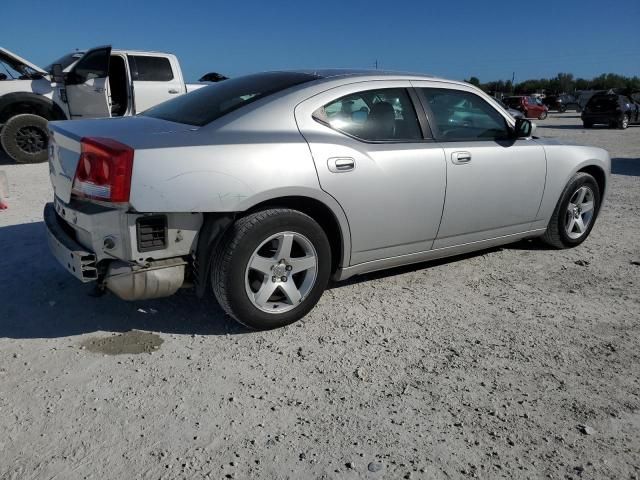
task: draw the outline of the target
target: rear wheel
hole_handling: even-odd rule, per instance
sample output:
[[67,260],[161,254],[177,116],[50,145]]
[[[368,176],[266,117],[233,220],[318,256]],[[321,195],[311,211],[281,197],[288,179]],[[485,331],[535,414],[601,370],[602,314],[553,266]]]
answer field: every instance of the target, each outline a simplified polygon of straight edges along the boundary
[[2,146],[9,156],[19,163],[37,163],[46,162],[48,155],[47,151],[48,137],[47,120],[39,115],[29,114],[21,114],[10,118],[5,124],[0,135],[0,139]]
[[543,120],[546,119],[548,114],[547,111],[543,111],[538,117],[539,120]]
[[331,267],[331,250],[325,232],[312,218],[298,211],[287,209],[270,209],[251,214],[237,221],[230,229],[216,254],[212,263],[211,278],[214,293],[220,305],[229,315],[246,326],[257,329],[269,329],[284,326],[294,322],[305,316],[317,303],[328,283]]
[[567,110],[567,106],[563,105],[559,107],[559,112],[561,113],[565,113]]
[[569,248],[581,244],[588,236],[594,225],[600,205],[600,193],[598,185],[593,176],[583,172],[578,172],[571,180],[565,188],[559,200],[545,233],[542,238],[544,242],[556,248]]
[[589,121],[583,121],[583,124],[584,128],[591,128],[593,127],[593,123]]

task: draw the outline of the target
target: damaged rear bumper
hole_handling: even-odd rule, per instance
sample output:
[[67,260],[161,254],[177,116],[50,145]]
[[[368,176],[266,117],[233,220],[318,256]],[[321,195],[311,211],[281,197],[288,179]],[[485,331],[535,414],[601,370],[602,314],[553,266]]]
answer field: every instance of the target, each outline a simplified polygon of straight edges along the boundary
[[148,261],[144,265],[115,259],[98,261],[95,252],[89,251],[75,240],[73,231],[57,213],[53,203],[47,203],[44,210],[44,217],[50,249],[53,255],[63,267],[77,279],[84,282],[98,281],[108,289],[124,300],[140,300],[170,296],[183,286],[187,269],[187,261],[182,257]]

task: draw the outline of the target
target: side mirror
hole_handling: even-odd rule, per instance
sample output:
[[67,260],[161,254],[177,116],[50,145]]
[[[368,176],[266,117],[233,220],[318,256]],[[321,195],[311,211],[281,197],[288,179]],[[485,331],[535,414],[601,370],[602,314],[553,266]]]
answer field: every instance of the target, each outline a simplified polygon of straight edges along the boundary
[[64,83],[65,78],[61,64],[56,64],[52,65],[52,71],[51,73],[52,77],[52,81],[56,83]]
[[526,119],[522,118],[517,118],[516,121],[514,131],[514,138],[527,138],[532,136],[535,130],[535,125],[530,121]]

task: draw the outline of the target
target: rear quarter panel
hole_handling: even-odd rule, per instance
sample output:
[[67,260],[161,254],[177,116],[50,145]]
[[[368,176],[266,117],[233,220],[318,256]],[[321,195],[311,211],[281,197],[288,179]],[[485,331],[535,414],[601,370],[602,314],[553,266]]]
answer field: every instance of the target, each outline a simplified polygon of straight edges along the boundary
[[136,150],[134,162],[130,202],[137,211],[152,212],[233,212],[246,210],[252,205],[275,196],[297,195],[318,189],[318,180],[306,143],[282,139],[282,143],[256,139],[242,143],[242,139],[236,134],[217,134],[214,145],[186,146]]

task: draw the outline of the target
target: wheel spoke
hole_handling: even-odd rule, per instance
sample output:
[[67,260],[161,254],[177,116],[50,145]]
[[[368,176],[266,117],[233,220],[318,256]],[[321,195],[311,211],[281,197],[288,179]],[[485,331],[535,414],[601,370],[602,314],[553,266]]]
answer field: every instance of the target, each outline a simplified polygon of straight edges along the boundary
[[575,220],[573,217],[570,217],[568,222],[567,223],[567,231],[568,233],[572,233],[574,229],[576,221]]
[[581,187],[578,191],[577,193],[577,197],[575,203],[579,205],[579,204],[583,203],[586,192],[586,188],[585,187]]
[[288,262],[292,267],[290,274],[294,274],[308,270],[316,266],[316,259],[314,255],[310,255],[305,257],[291,258]]
[[271,281],[270,277],[266,276],[259,290],[255,294],[254,300],[259,306],[264,307],[276,289],[277,284]]
[[271,258],[267,258],[256,254],[251,260],[249,267],[252,269],[269,276],[272,274],[271,272],[273,264],[275,263],[275,259]]
[[279,237],[279,243],[277,251],[275,256],[277,260],[284,259],[289,259],[291,255],[291,252],[293,244],[294,234],[290,233],[284,233],[280,239]]
[[567,210],[571,214],[572,214],[574,209],[576,205],[570,202],[568,205]]
[[578,233],[582,234],[585,230],[585,226],[582,217],[579,216],[579,217],[575,219],[575,225],[577,226],[578,232]]
[[298,304],[301,300],[301,296],[300,292],[293,281],[291,280],[280,284],[280,287],[284,293],[291,304],[294,305]]
[[581,205],[581,209],[583,213],[589,212],[589,211],[593,210],[594,206],[593,200],[588,202],[586,202]]

